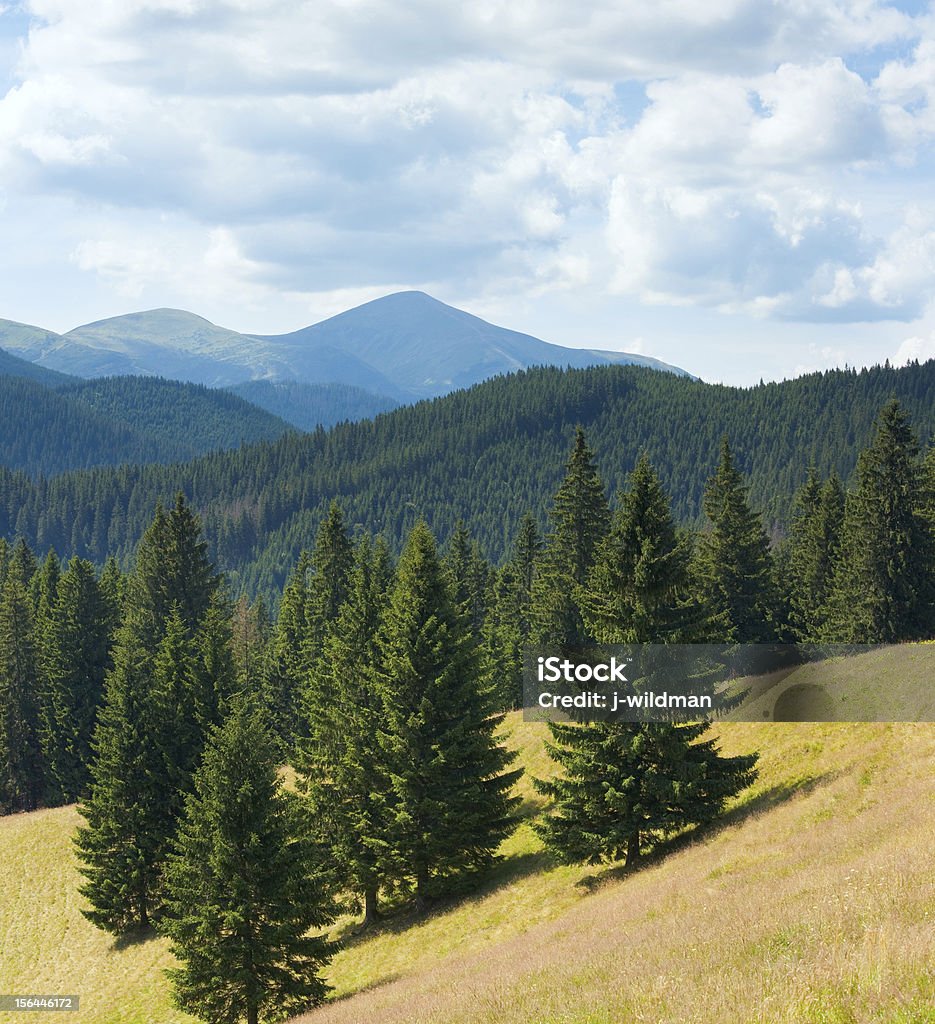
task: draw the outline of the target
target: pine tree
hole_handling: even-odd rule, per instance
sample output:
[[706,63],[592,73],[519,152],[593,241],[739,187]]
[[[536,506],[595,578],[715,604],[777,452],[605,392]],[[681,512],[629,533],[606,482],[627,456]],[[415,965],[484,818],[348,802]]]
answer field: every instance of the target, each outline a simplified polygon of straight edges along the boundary
[[747,488],[735,464],[726,436],[722,441],[718,469],[705,488],[703,507],[710,527],[700,537],[696,560],[698,593],[708,601],[712,612],[711,632],[707,639],[735,643],[767,642],[776,638],[773,571],[768,538],[759,515],[750,508],[747,497]]
[[284,791],[277,770],[277,744],[252,700],[239,698],[225,724],[213,731],[186,806],[167,872],[168,914],[163,927],[182,966],[168,972],[178,1007],[214,1024],[280,1020],[320,1004],[327,990],[318,973],[333,953],[333,944],[308,932],[328,925],[335,916],[327,892],[323,892],[296,796]]
[[311,556],[304,549],[284,588],[277,620],[270,639],[263,675],[264,704],[269,713],[271,726],[279,739],[281,749],[285,754],[293,749],[300,732],[301,695],[309,669],[305,654],[305,642],[311,568]]
[[386,600],[391,573],[388,550],[381,540],[374,545],[364,538],[357,547],[347,600],[326,636],[321,663],[330,674],[329,689],[335,695],[329,711],[329,729],[335,742],[326,748],[307,742],[301,744],[296,764],[311,811],[311,817],[328,848],[331,863],[337,868],[337,883],[362,897],[366,925],[378,916],[377,900],[380,886],[391,876],[389,832],[392,792],[378,733],[383,710],[375,676],[378,656],[376,637]]
[[[50,801],[54,803],[70,802],[87,793],[92,759],[92,739],[99,708],[103,698],[104,680],[110,664],[111,619],[91,563],[73,557],[58,582],[55,601],[45,634],[43,665],[45,696],[42,720],[42,742],[50,783]],[[40,611],[44,606],[45,598],[40,601]]]
[[555,742],[547,744],[549,755],[561,765],[563,776],[549,780],[534,780],[537,790],[555,800],[555,807],[536,828],[549,848],[565,863],[623,859],[632,868],[640,858],[644,840],[664,837],[687,826],[708,823],[720,813],[725,802],[755,779],[756,754],[725,758],[718,753],[715,739],[699,740],[708,724],[643,723],[638,725],[602,723],[585,725],[550,723]]
[[162,909],[162,875],[176,796],[167,783],[165,762],[160,742],[165,730],[154,699],[152,657],[137,641],[142,631],[138,609],[131,609],[118,632],[113,653],[114,665],[105,682],[105,696],[94,738],[91,794],[78,808],[88,824],[78,829],[74,843],[86,882],[80,890],[91,905],[82,911],[93,924],[114,934],[148,927]]
[[85,915],[98,926],[115,933],[150,924],[163,912],[163,868],[182,802],[203,749],[206,727],[220,718],[220,696],[233,682],[216,676],[205,650],[217,650],[216,638],[208,644],[204,635],[221,603],[220,580],[208,560],[198,521],[180,494],[170,514],[159,507],[139,546],[135,570],[127,582],[122,623],[113,646],[113,669],[106,679],[105,698],[94,741],[91,793],[80,809],[88,824],[77,831],[76,846],[87,882],[81,890],[91,904]]
[[927,512],[924,470],[919,455],[919,444],[899,403],[894,400],[881,410],[871,444],[858,458],[856,490],[848,496],[840,557],[837,562],[825,639],[855,643],[884,643],[930,636],[935,628],[935,586],[932,579],[935,566],[935,539]]
[[44,767],[40,751],[37,670],[32,641],[32,623],[31,604],[19,573],[10,571],[0,596],[0,811],[32,810],[37,806],[42,792]]
[[834,474],[822,485],[813,467],[795,499],[788,546],[787,585],[795,635],[801,641],[816,641],[824,628],[844,517],[844,493],[839,480]]
[[510,557],[501,570],[495,574],[492,590],[491,608],[484,625],[484,652],[495,687],[497,708],[514,709],[522,705],[524,653],[529,644],[533,626],[533,584],[543,544],[534,517],[527,512],[521,521]]
[[537,643],[573,647],[585,642],[587,635],[575,595],[578,587],[584,584],[598,548],[609,526],[610,515],[605,493],[582,429],[578,427],[572,453],[567,464],[565,477],[555,496],[550,518],[553,526],[533,584],[535,615],[533,638]]
[[[624,858],[631,868],[640,857],[643,841],[714,819],[727,799],[753,780],[756,756],[720,757],[714,739],[700,740],[708,723],[631,723],[599,722],[584,724],[549,723],[553,741],[547,744],[548,753],[564,770],[560,778],[533,781],[537,790],[555,800],[555,807],[536,829],[559,858],[568,862]],[[608,537],[599,550],[582,602],[586,622],[596,638],[605,643],[676,643],[689,641],[700,617],[690,598],[689,553],[686,540],[676,532],[667,497],[645,455],[631,474]]]
[[469,633],[464,615],[456,608],[429,529],[421,520],[412,530],[400,560],[379,636],[380,664],[378,680],[383,706],[383,724],[380,736],[393,792],[392,844],[394,856],[414,883],[417,908],[423,909],[430,898],[491,864],[501,841],[512,829],[511,811],[517,800],[508,793],[519,772],[505,770],[515,757],[498,744],[494,734],[503,717],[492,713],[491,686],[480,676],[478,651]]

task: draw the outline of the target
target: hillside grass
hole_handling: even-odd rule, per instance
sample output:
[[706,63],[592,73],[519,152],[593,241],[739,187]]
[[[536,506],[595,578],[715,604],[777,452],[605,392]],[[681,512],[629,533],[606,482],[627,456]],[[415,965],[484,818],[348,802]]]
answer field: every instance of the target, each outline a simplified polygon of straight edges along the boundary
[[[348,1022],[603,1024],[622,1022],[921,1024],[935,1019],[935,724],[733,723],[717,726],[724,752],[761,751],[760,778],[735,802],[718,828],[676,839],[628,877],[615,868],[555,867],[544,853],[528,821],[542,807],[528,776],[547,774],[550,764],[542,746],[547,728],[512,715],[507,728],[528,774],[519,783],[525,821],[503,847],[504,859],[480,892],[419,920],[401,912],[371,932],[360,933],[354,920],[344,918],[333,930],[344,942],[328,972],[334,1000],[300,1020],[308,1024]],[[53,1019],[87,1024],[174,1024],[192,1019],[173,1009],[162,969],[172,962],[163,939],[117,945],[83,919],[70,837],[79,819],[74,807],[0,818],[0,992],[79,994],[81,1014],[57,1013]],[[0,1021],[22,1022],[21,1014],[0,1014]]]

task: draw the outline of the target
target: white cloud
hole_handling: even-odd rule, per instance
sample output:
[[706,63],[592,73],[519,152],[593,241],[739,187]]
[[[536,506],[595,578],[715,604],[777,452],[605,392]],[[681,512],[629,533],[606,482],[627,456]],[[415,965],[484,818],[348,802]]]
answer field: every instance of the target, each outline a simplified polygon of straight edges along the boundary
[[81,212],[81,238],[49,239],[74,255],[73,267],[129,297],[205,295],[243,305],[285,297],[298,308],[329,307],[335,296],[366,295],[429,281],[452,299],[471,293],[494,307],[503,298],[589,288],[653,305],[698,306],[762,318],[828,321],[913,318],[933,296],[933,203],[924,171],[935,129],[935,25],[875,1],[661,0],[658,4],[597,0],[582,8],[547,0],[486,0],[463,8],[420,0],[107,0],[82,6],[67,0],[30,0],[34,20],[20,57],[18,82],[0,101],[0,192],[7,201],[3,217],[29,218],[52,198]]
[[893,361],[895,365],[901,366],[915,360],[922,362],[935,358],[935,331],[926,337],[913,336],[906,339],[899,345]]

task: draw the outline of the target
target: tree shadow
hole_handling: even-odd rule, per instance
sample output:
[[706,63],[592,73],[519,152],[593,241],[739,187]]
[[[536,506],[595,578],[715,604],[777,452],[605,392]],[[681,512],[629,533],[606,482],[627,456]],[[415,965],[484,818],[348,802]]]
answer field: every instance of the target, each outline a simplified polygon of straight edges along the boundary
[[798,780],[774,785],[732,807],[712,821],[704,824],[690,827],[673,836],[657,841],[640,858],[636,865],[610,865],[584,876],[575,883],[576,887],[589,894],[596,891],[606,884],[624,879],[641,870],[654,866],[673,854],[712,837],[725,829],[733,827],[750,818],[770,810],[799,795],[806,795],[832,782],[842,774],[839,769]]
[[338,1003],[354,997],[366,992],[374,990],[394,982],[402,976],[399,972],[393,972],[362,984],[356,988],[345,992],[340,995],[327,997],[326,1001],[324,1005]]
[[476,876],[474,885],[467,891],[450,893],[432,900],[426,910],[420,913],[408,902],[400,902],[383,910],[379,919],[365,926],[362,922],[351,922],[335,936],[344,949],[351,948],[373,937],[399,934],[438,915],[447,913],[463,905],[482,900],[498,890],[536,873],[553,864],[552,860],[545,851],[535,851],[504,858],[482,875]]
[[112,949],[116,951],[124,950],[135,946],[144,944],[159,938],[159,932],[151,925],[135,928],[131,931],[123,933],[116,937],[112,945]]

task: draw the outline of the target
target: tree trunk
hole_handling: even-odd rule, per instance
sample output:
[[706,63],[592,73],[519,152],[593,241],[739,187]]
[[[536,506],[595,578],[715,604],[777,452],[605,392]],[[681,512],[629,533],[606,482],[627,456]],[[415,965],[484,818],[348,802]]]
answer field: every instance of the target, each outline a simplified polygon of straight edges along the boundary
[[364,917],[363,924],[365,927],[371,925],[379,919],[380,915],[378,910],[377,897],[377,891],[376,887],[368,888],[367,888],[364,894]]
[[247,1006],[247,1016],[246,1014],[247,1024],[258,1024],[258,1005],[254,1002],[249,1002]]
[[416,882],[415,905],[416,911],[420,914],[424,913],[428,907],[428,896],[427,892],[428,884],[428,871],[427,867],[421,865],[417,868],[416,875]]
[[626,868],[631,869],[635,867],[641,855],[640,848],[640,832],[638,830],[628,837],[627,850],[625,865]]

